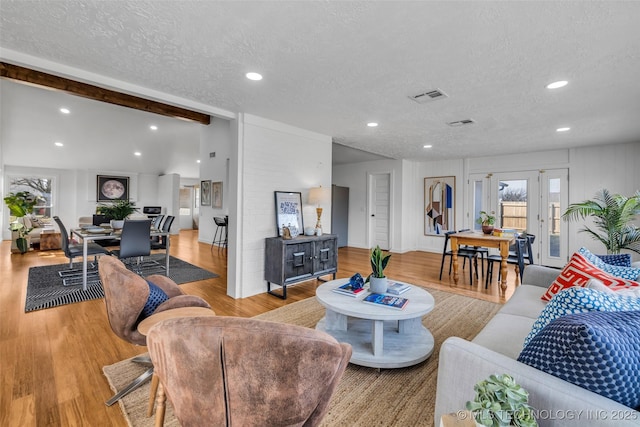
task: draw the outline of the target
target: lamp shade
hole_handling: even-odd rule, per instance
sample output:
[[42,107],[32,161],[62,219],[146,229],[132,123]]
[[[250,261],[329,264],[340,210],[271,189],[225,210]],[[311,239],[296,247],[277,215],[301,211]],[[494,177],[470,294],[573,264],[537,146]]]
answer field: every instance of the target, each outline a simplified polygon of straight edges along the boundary
[[321,187],[314,187],[309,190],[309,204],[319,206],[328,203],[329,199],[329,193],[328,189],[320,186]]

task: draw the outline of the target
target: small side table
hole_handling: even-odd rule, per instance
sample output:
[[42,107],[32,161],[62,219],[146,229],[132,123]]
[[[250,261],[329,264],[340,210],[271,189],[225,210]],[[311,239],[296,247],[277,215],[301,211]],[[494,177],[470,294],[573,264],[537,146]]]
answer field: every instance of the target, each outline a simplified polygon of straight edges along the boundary
[[61,249],[61,233],[53,231],[44,231],[40,233],[40,250],[48,250]]

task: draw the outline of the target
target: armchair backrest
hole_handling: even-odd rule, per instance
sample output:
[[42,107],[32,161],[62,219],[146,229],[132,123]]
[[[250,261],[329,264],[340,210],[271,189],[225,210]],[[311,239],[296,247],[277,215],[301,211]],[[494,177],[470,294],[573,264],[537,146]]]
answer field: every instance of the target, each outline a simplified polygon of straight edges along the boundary
[[113,256],[104,256],[99,258],[99,275],[104,289],[107,314],[111,328],[116,335],[126,341],[140,345],[146,345],[146,337],[137,331],[138,320],[149,295],[150,291],[146,280],[126,268],[123,263]]
[[148,333],[148,348],[155,370],[173,406],[175,415],[182,426],[214,425],[219,426],[318,425],[327,411],[329,402],[352,354],[351,345],[338,343],[334,338],[323,332],[298,326],[237,317],[193,317],[166,320],[153,326]]

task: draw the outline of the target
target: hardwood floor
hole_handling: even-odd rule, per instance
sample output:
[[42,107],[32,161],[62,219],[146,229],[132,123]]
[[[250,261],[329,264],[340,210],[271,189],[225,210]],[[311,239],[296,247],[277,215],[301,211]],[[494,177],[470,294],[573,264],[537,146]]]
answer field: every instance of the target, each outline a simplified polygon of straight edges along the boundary
[[[127,426],[118,406],[106,407],[104,401],[113,395],[102,372],[102,367],[144,352],[146,348],[128,344],[114,335],[109,327],[103,300],[95,300],[27,313],[24,312],[28,267],[64,263],[68,261],[60,250],[30,252],[23,255],[10,253],[10,241],[3,241],[0,248],[0,426]],[[210,303],[218,315],[249,317],[313,296],[319,281],[308,281],[288,288],[288,299],[283,301],[266,293],[243,299],[232,299],[226,295],[226,259],[223,253],[207,244],[197,242],[197,231],[186,230],[171,238],[171,255],[217,273],[221,277],[182,285],[182,289],[187,293],[201,296]],[[456,285],[447,275],[446,265],[443,281],[437,281],[440,265],[440,255],[423,252],[411,252],[403,254],[393,254],[386,272],[389,277],[423,286],[496,302],[504,302],[505,298],[499,296],[496,278],[488,290],[484,290],[484,280],[469,287],[468,275],[460,273],[460,284]],[[356,272],[365,273],[369,271],[368,250],[342,247],[339,251],[339,269],[337,277],[349,277]],[[507,296],[511,295],[514,289],[513,267],[509,268]]]

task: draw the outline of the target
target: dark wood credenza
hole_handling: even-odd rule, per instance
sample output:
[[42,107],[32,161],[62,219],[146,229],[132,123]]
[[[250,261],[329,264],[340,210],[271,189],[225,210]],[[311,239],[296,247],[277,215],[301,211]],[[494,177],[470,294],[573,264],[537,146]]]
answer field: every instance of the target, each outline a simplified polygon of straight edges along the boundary
[[[293,239],[285,240],[280,237],[267,238],[265,246],[265,277],[268,293],[286,300],[287,285],[312,279],[322,276],[332,274],[334,280],[337,269],[337,235],[327,234],[320,236],[299,236]],[[272,283],[282,287],[282,293],[276,293],[271,288]]]

